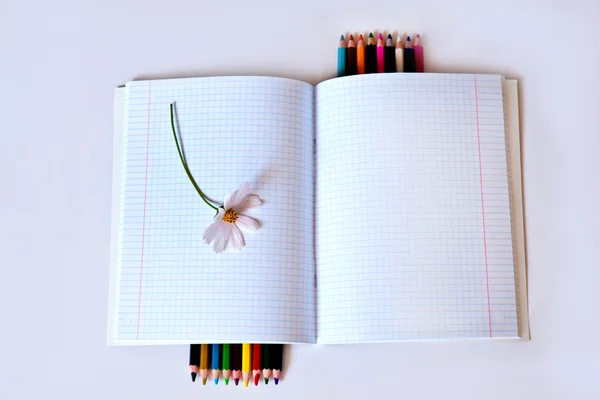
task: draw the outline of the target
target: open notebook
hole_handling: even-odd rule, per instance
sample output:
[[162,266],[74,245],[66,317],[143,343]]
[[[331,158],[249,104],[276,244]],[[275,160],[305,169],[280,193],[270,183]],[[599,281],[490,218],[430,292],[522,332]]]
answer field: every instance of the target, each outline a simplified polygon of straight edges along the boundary
[[[213,343],[343,343],[435,339],[492,338],[528,338],[517,96],[517,84],[498,75],[393,73],[352,76],[325,81],[315,87],[300,81],[267,77],[219,77],[131,82],[116,91],[113,215],[108,340],[111,345]],[[191,171],[207,196],[219,201],[247,180],[266,203],[251,214],[263,223],[258,233],[246,235],[246,247],[239,253],[215,254],[201,239],[214,214],[194,191],[178,158],[170,126],[169,103],[176,102],[179,131]]]

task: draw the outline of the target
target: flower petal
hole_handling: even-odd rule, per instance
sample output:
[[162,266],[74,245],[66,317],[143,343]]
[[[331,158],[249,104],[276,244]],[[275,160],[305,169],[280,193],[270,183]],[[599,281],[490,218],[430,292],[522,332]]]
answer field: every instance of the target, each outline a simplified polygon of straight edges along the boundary
[[203,241],[207,244],[211,244],[215,239],[219,233],[222,225],[227,224],[221,219],[216,219],[212,224],[207,227],[203,235]]
[[229,239],[228,244],[232,249],[238,251],[242,249],[245,245],[245,240],[243,235],[239,228],[236,225],[232,224],[231,234]]
[[224,207],[227,210],[236,207],[246,197],[249,192],[251,187],[248,182],[243,182],[239,187],[239,188],[230,194],[225,198]]
[[214,252],[218,253],[222,253],[226,249],[230,235],[232,230],[233,224],[228,223],[223,221],[219,227],[218,232],[212,243],[212,248]]
[[235,223],[238,226],[243,230],[245,231],[254,232],[258,230],[260,226],[260,222],[254,218],[244,215],[238,215],[238,217]]
[[233,207],[234,211],[239,214],[242,214],[247,212],[253,208],[260,206],[262,203],[262,201],[258,195],[253,194],[249,194],[235,207]]

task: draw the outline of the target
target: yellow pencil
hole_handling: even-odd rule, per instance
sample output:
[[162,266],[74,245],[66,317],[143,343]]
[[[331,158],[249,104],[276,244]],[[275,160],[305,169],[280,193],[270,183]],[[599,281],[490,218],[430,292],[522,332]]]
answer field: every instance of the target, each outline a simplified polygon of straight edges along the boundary
[[242,346],[242,375],[245,387],[247,387],[249,382],[249,378],[251,370],[251,345],[244,343]]
[[203,385],[205,385],[208,377],[209,368],[208,361],[209,350],[208,349],[208,344],[201,344],[200,355],[200,373]]

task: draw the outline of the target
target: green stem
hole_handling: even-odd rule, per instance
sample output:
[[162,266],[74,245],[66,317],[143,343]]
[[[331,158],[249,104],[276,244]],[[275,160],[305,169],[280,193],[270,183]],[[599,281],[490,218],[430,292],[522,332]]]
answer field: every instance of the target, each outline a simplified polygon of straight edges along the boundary
[[202,192],[200,188],[194,179],[192,175],[186,162],[180,147],[177,135],[175,128],[174,119],[174,105],[172,102],[170,105],[170,111],[171,125],[176,145],[179,156],[185,171],[188,177],[196,190],[204,202],[212,208],[218,213],[218,208],[213,205],[209,201]]

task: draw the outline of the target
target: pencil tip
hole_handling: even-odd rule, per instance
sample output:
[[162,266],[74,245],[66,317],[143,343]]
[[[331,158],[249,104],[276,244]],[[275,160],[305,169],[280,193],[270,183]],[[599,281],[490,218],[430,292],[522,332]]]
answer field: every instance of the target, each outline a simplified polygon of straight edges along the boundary
[[219,378],[218,380],[218,378],[214,378],[214,384],[217,385],[218,385]]
[[409,42],[411,41],[410,35],[409,37],[408,35],[406,41]]
[[195,372],[192,372],[191,375],[192,382],[195,382],[197,375]]
[[417,33],[416,38],[420,38],[420,34],[418,34]]
[[203,378],[202,380],[202,384],[205,385],[206,385],[207,379],[208,378]]
[[354,39],[352,34],[351,34],[349,39],[353,41]]
[[363,40],[363,36],[361,33],[359,36],[359,40]]
[[378,39],[383,39],[383,37],[382,33],[379,33]]
[[234,382],[236,386],[239,384],[239,378],[234,378]]
[[278,386],[279,380],[278,378],[274,378],[274,382],[276,386],[277,384]]
[[255,386],[258,386],[259,381],[260,377],[260,374],[256,374],[254,377],[254,382]]
[[265,385],[267,385],[269,381],[269,379],[265,377],[264,380]]
[[225,385],[228,385],[229,381],[229,378],[224,378]]
[[249,382],[246,380],[244,382],[244,386],[247,387],[248,387]]
[[369,35],[369,38],[373,38],[373,36],[372,31]]
[[388,34],[387,39],[392,39],[392,35],[390,34]]
[[340,37],[340,41],[343,41],[344,39],[344,35],[341,35]]

